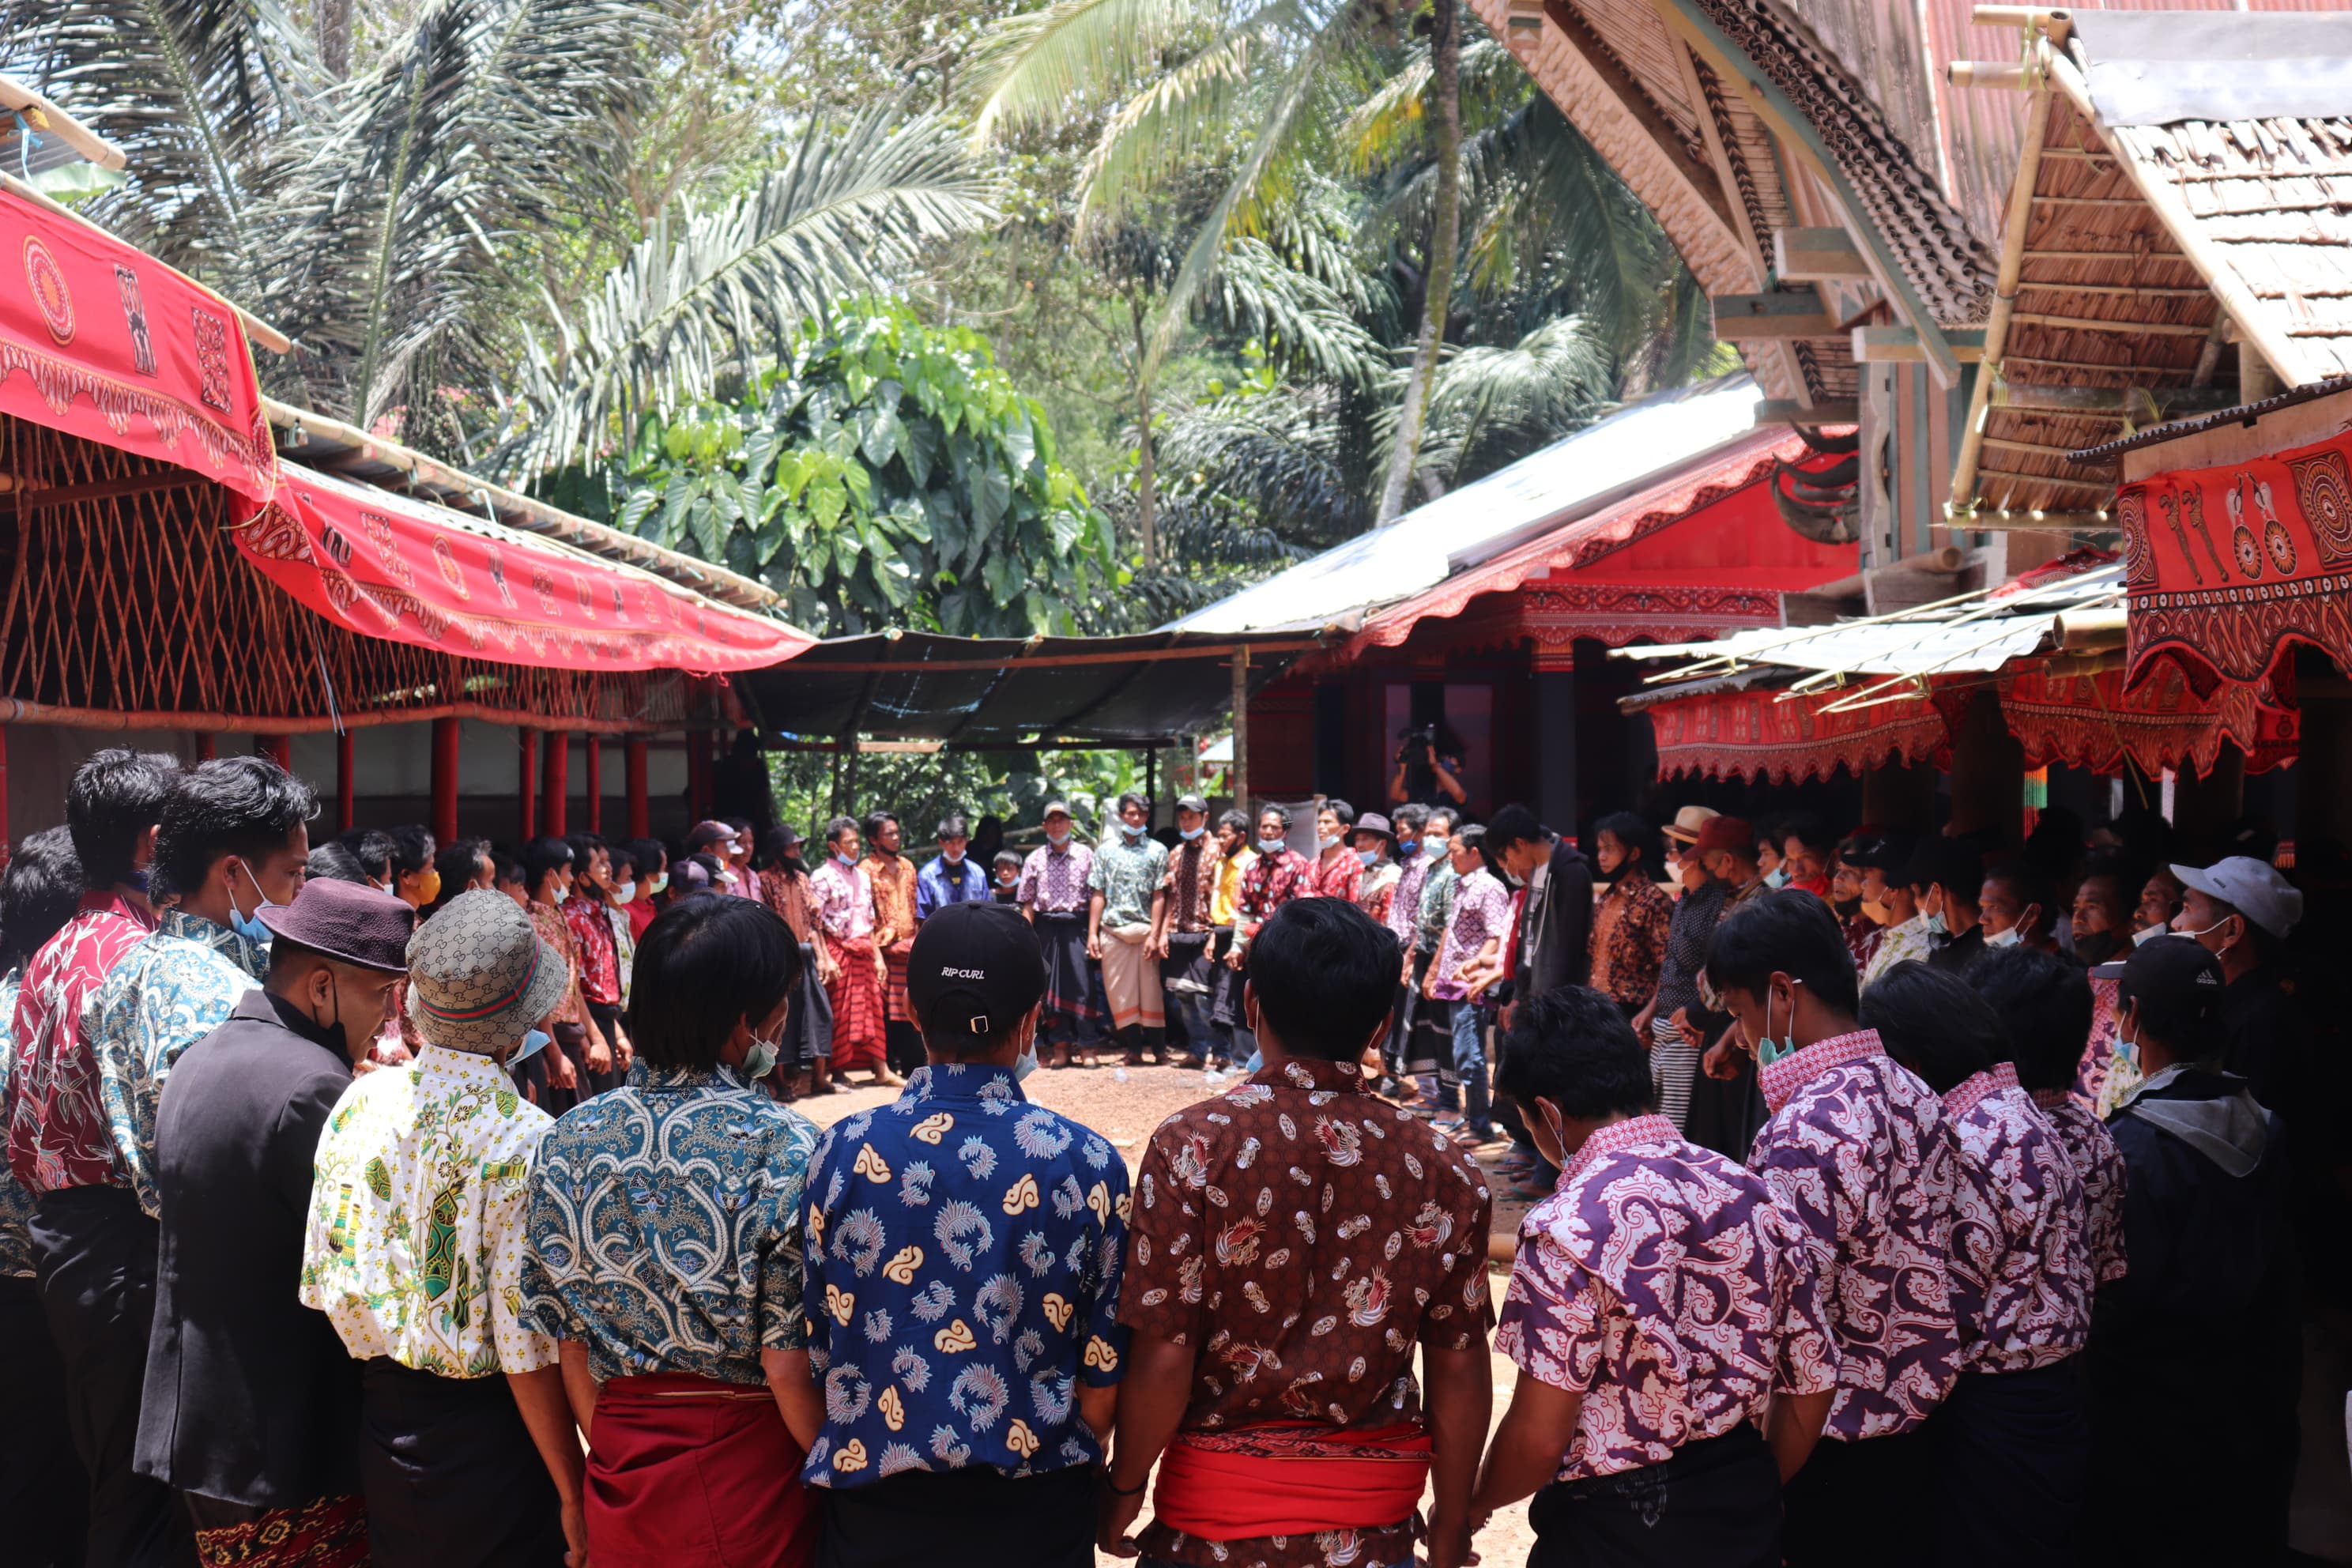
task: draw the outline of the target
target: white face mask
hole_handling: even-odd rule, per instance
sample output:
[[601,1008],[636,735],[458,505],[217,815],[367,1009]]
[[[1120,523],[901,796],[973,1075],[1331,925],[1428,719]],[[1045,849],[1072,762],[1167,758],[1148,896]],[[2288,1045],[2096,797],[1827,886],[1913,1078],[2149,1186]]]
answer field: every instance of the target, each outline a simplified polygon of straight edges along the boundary
[[2143,946],[2153,940],[2175,934],[2166,925],[2155,925],[2134,933],[2133,942],[2135,947]]
[[951,866],[961,866],[965,858],[964,851],[960,849],[952,850],[942,849],[941,855],[946,863]]
[[612,891],[616,901],[625,904],[635,900],[637,889],[637,883],[632,880],[616,885]]
[[1988,949],[2003,949],[2019,945],[2022,939],[2022,926],[2014,925],[1997,934],[1988,933],[1984,939],[1984,946]]

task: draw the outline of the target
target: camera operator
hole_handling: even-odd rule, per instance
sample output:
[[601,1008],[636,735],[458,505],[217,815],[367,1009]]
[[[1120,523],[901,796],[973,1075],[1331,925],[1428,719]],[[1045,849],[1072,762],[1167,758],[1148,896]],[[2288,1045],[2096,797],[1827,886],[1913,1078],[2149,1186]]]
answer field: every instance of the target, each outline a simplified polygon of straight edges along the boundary
[[1389,786],[1391,804],[1415,802],[1431,806],[1463,807],[1468,801],[1458,740],[1438,724],[1410,726],[1399,732],[1399,745],[1394,755],[1395,771]]

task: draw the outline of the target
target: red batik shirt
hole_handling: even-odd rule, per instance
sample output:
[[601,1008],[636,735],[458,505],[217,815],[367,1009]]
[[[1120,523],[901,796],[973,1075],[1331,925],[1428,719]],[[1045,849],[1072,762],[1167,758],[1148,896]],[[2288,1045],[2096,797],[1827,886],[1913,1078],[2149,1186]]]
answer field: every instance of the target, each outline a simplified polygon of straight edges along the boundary
[[574,894],[561,906],[561,911],[576,942],[579,963],[579,986],[585,1000],[601,1005],[616,1006],[620,1004],[620,982],[617,946],[603,901]]
[[2053,1364],[2081,1351],[2088,1338],[2094,1279],[2086,1246],[2087,1213],[2081,1182],[2058,1134],[2019,1085],[2012,1065],[2002,1062],[1957,1086],[1943,1100],[1963,1151],[1953,1229],[1951,1276],[1955,1311],[1967,1343],[1964,1366],[1987,1373],[2021,1372]]
[[1961,1153],[1954,1131],[1933,1090],[1885,1054],[1875,1031],[1866,1029],[1817,1042],[1759,1069],[1759,1086],[1771,1114],[1747,1162],[1804,1230],[1822,1282],[1839,1355],[1839,1384],[1823,1436],[1851,1442],[1914,1430],[1943,1402],[1958,1374],[1963,1350],[1948,1275]]
[[16,1180],[37,1194],[79,1186],[130,1184],[117,1170],[116,1148],[101,1093],[97,1063],[80,1026],[85,1005],[110,970],[152,927],[142,910],[111,890],[92,890],[82,895],[77,914],[29,961],[16,1005],[16,1070],[9,1075],[6,1138],[8,1164]]
[[[1267,1422],[1315,1421],[1339,1432],[1376,1429],[1418,1419],[1421,1394],[1412,1372],[1415,1344],[1448,1351],[1483,1346],[1493,1317],[1485,1272],[1492,1194],[1474,1162],[1448,1141],[1366,1089],[1358,1064],[1293,1058],[1168,1119],[1152,1136],[1138,1180],[1119,1321],[1134,1330],[1199,1349],[1183,1431],[1232,1431]],[[1412,1562],[1414,1524],[1213,1543],[1154,1524],[1141,1537],[1144,1555],[1206,1568],[1331,1568]]]
[[1299,896],[1333,898],[1356,902],[1365,868],[1354,851],[1344,847],[1334,857],[1327,858],[1319,855],[1308,863],[1307,881]]
[[2124,1277],[2127,1273],[2123,1217],[2126,1174],[2123,1159],[2105,1124],[2084,1104],[2064,1090],[2035,1090],[2031,1097],[2057,1133],[2084,1187],[2086,1214],[2086,1242],[2095,1288]]
[[1309,866],[1305,858],[1286,847],[1272,856],[1260,849],[1242,875],[1236,921],[1244,936],[1253,936],[1260,925],[1295,898],[1309,895],[1306,885]]
[[1583,1396],[1576,1430],[1555,1478],[1565,1482],[1662,1464],[1682,1445],[1726,1435],[1745,1421],[1760,1421],[1770,1393],[1815,1394],[1835,1386],[1837,1362],[1819,1277],[1801,1231],[1759,1178],[1730,1160],[1685,1142],[1665,1117],[1652,1114],[1609,1125],[1592,1135],[1570,1161],[1554,1193],[1528,1214],[1495,1345],[1538,1382]]

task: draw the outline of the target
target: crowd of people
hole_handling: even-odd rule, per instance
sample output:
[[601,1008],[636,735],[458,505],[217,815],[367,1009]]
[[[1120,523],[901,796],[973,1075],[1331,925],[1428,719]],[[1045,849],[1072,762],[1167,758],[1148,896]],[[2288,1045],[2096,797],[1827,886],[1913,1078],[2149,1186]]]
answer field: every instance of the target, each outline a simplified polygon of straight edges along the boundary
[[[920,867],[890,812],[825,823],[821,860],[791,828],[702,822],[678,845],[539,837],[516,855],[409,828],[310,843],[313,792],[265,758],[178,763],[118,750],[75,773],[64,826],[26,838],[0,875],[0,1302],[12,1352],[0,1384],[0,1503],[12,1562],[454,1567],[1091,1563],[1097,1547],[1162,1568],[1456,1568],[1495,1510],[1529,1498],[1535,1563],[2273,1563],[2284,1554],[2310,1233],[2340,1223],[2340,1166],[2313,1110],[2312,1033],[2285,961],[2303,897],[2261,851],[2176,861],[2147,822],[2090,837],[2054,812],[2021,847],[1683,812],[1601,818],[1589,855],[1517,805],[1468,823],[1455,805],[1223,813],[1187,795],[1158,834],[1145,799],[1124,795],[1092,844],[1059,802],[1026,857],[948,816]],[[1205,1097],[1153,1131],[1136,1174],[1105,1135],[1028,1099],[1029,1074],[1108,1058],[1199,1068]],[[1489,1274],[1490,1175],[1531,1199],[1498,1309]],[[900,1093],[822,1130],[793,1106],[855,1074]],[[1491,1441],[1492,1351],[1519,1370]],[[2195,1456],[2160,1503],[2121,1500]]]

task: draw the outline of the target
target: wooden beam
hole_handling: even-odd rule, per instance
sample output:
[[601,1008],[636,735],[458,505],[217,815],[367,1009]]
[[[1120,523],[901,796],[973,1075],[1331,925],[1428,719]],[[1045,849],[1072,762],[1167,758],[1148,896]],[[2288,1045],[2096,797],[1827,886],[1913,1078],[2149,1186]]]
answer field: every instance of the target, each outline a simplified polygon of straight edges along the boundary
[[1811,288],[1801,291],[1716,296],[1710,298],[1716,338],[1724,342],[1800,339],[1834,336],[1840,321]]
[[213,482],[203,476],[183,468],[172,468],[111,479],[33,490],[0,486],[0,506],[12,505],[20,511],[53,509],[92,500],[200,486]]
[[[1927,349],[1916,330],[1906,325],[1852,328],[1852,356],[1857,363],[1919,363],[1928,360]],[[1960,363],[1976,363],[1983,357],[1984,329],[1949,329],[1942,334],[1946,345]]]
[[109,170],[122,170],[128,165],[125,151],[20,80],[0,77],[0,104],[19,112],[37,133],[56,137],[92,163]]
[[1774,272],[1784,282],[1819,281],[1869,278],[1869,268],[1849,233],[1841,228],[1780,228],[1772,233]]
[[1953,88],[2019,90],[2029,85],[2025,68],[2021,64],[2011,63],[1954,60],[1947,67],[1947,80]]
[[[1638,80],[1630,76],[1576,10],[1564,0],[1543,0],[1541,16],[1600,85],[1613,105],[1660,149],[1677,179],[1711,211],[1727,237],[1736,242],[1739,230],[1734,216],[1732,195],[1712,165],[1691,159],[1680,127],[1662,112]],[[1508,21],[1515,36],[1527,15],[1514,7]]]
[[[823,673],[920,674],[954,671],[992,671],[1028,668],[1047,668],[1086,664],[1141,662],[1198,658],[1230,659],[1237,646],[1227,643],[1119,653],[1101,652],[1008,659],[950,659],[892,662],[856,662],[808,659],[796,667],[796,672],[812,675]],[[1322,646],[1314,638],[1248,643],[1253,653],[1300,652]]]
[[190,730],[204,732],[277,735],[333,732],[340,728],[352,729],[426,722],[444,718],[470,718],[533,733],[541,729],[618,734],[645,733],[675,727],[650,721],[599,720],[542,715],[465,701],[397,710],[299,717],[230,714],[191,710],[128,710],[54,705],[29,700],[0,697],[0,723],[23,723],[98,731]]
[[[1990,396],[2005,348],[2021,279],[2022,258],[2051,109],[2051,97],[2045,85],[2034,91],[2029,100],[2017,170],[2007,195],[1993,304],[1982,339],[1990,363],[1979,371],[1972,388],[1948,492],[1949,505],[1965,508],[1973,503]],[[2029,37],[2029,51],[2037,54],[2046,47]]]
[[1755,410],[1755,425],[1760,428],[1791,425],[1811,427],[1826,426],[1847,426],[1859,424],[1859,403],[1857,399],[1832,399],[1808,405],[1794,400],[1768,399],[1758,402]]
[[2060,330],[2085,331],[2128,336],[2150,335],[2205,338],[2210,331],[2210,323],[2149,322],[2072,316],[2039,312],[2015,311],[2012,317],[2014,322]]

